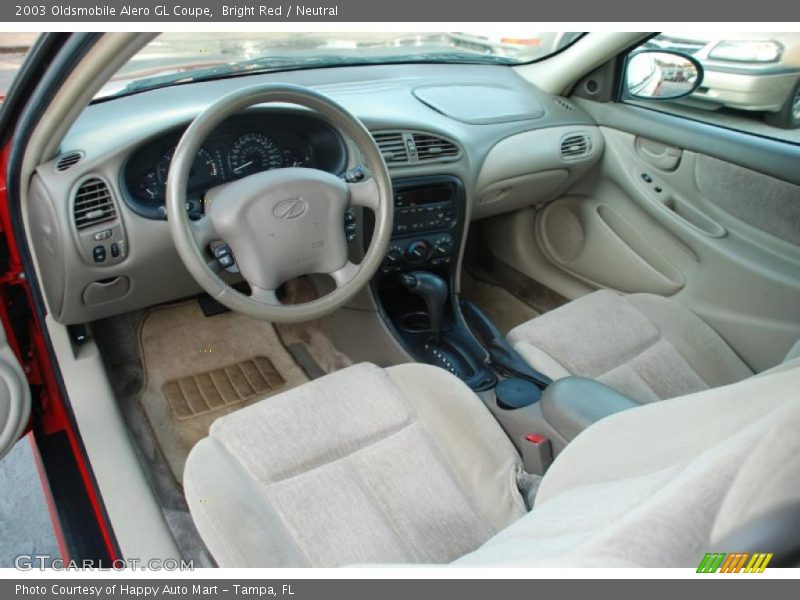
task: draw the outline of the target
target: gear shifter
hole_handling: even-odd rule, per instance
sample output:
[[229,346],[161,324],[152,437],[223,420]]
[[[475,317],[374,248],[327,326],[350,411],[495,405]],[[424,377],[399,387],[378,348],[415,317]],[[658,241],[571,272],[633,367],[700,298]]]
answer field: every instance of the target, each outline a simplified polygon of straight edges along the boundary
[[406,274],[401,274],[398,279],[409,291],[420,296],[425,302],[429,316],[431,329],[433,337],[433,343],[437,345],[441,343],[445,307],[448,294],[448,288],[444,279],[432,273],[424,271],[413,271]]

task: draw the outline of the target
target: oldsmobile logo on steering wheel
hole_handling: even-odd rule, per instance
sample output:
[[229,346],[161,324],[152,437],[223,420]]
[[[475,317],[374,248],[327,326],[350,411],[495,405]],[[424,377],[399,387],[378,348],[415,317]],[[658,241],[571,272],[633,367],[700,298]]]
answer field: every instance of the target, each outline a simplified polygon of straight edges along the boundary
[[306,201],[300,197],[296,197],[280,201],[273,208],[273,213],[275,217],[285,220],[289,220],[297,218],[304,214],[308,207]]

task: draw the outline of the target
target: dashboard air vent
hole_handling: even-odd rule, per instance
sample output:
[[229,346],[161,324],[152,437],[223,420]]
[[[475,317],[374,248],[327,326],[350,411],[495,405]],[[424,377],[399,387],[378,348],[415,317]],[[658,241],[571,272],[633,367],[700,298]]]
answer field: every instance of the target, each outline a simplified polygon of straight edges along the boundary
[[568,160],[580,158],[591,154],[593,149],[593,142],[591,137],[586,134],[571,134],[564,137],[561,142],[560,154],[563,159]]
[[56,163],[56,170],[62,172],[67,170],[79,162],[83,157],[83,153],[76,151],[74,152],[69,152],[62,155],[59,158]]
[[460,148],[453,142],[436,135],[427,133],[404,131],[393,131],[389,132],[376,132],[372,134],[387,164],[392,165],[404,164],[411,165],[419,163],[442,162],[456,160],[461,154]]
[[425,134],[419,134],[415,133],[413,136],[414,143],[416,147],[417,154],[419,162],[452,159],[459,155],[459,149],[454,143],[436,136]]
[[560,97],[556,97],[555,102],[558,106],[565,110],[569,111],[573,111],[575,109],[574,105],[565,99]]
[[387,164],[406,163],[409,161],[409,152],[402,132],[384,132],[380,133],[373,133],[373,136]]
[[101,179],[94,177],[82,182],[75,195],[73,212],[76,228],[80,230],[97,224],[115,219],[117,214],[115,203],[107,184]]

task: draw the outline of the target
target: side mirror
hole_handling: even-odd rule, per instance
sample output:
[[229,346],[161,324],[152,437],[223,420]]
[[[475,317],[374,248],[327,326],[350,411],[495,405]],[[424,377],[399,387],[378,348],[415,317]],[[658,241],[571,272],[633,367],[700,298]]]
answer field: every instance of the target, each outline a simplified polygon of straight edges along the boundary
[[701,85],[703,77],[703,68],[695,58],[681,53],[658,50],[644,50],[628,56],[625,71],[625,90],[628,97],[638,99],[670,100],[684,97],[694,92]]

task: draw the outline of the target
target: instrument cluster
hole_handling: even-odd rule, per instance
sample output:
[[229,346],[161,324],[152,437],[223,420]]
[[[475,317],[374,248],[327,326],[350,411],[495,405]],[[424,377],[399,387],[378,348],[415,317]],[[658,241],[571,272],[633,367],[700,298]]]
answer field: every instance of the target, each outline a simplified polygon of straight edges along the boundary
[[[202,208],[202,198],[207,190],[220,184],[272,169],[299,167],[316,168],[339,174],[346,169],[346,150],[341,138],[330,126],[318,119],[305,115],[260,113],[249,113],[232,118],[213,132],[198,151],[189,175],[187,195],[188,205]],[[182,131],[173,131],[147,143],[132,153],[125,165],[123,177],[129,205],[138,213],[153,218],[163,218],[166,185],[173,156]]]

